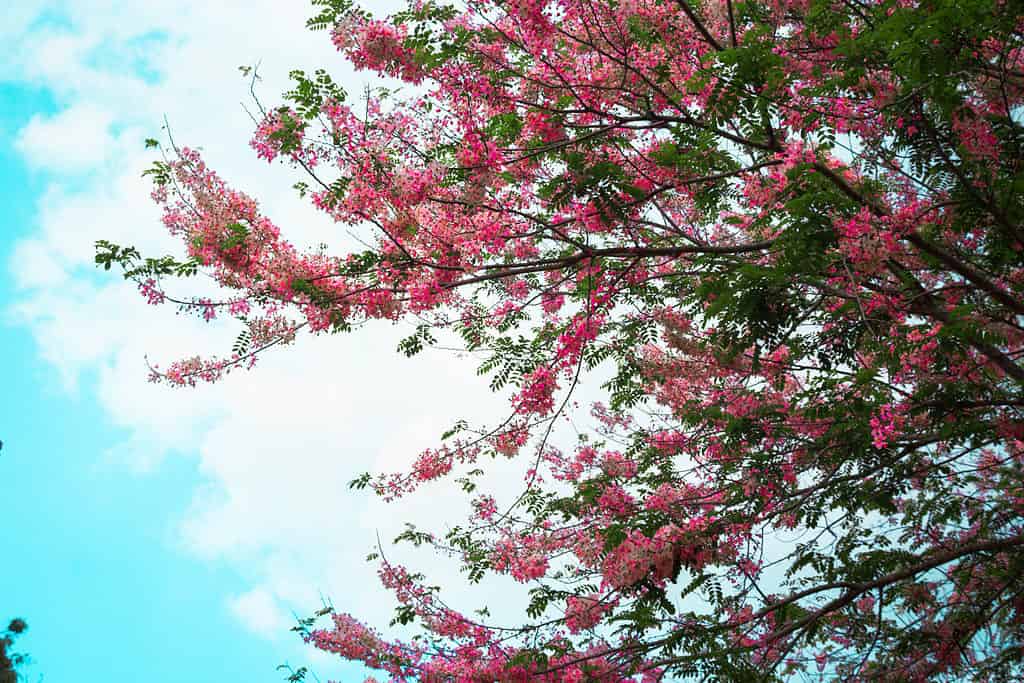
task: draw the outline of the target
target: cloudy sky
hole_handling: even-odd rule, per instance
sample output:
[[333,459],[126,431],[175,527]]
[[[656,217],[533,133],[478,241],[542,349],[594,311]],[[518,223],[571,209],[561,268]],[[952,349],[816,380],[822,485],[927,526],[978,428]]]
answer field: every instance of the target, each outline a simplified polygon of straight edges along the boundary
[[[0,27],[0,331],[0,440],[0,499],[4,504],[0,527],[0,620],[22,615],[31,628],[22,645],[35,659],[30,680],[48,681],[275,681],[279,663],[310,664],[322,680],[359,675],[309,651],[289,631],[295,612],[304,617],[328,597],[336,607],[385,625],[392,606],[364,558],[378,538],[389,539],[410,518],[438,528],[466,505],[436,489],[391,507],[348,491],[346,483],[359,472],[400,469],[458,418],[481,419],[501,409],[468,360],[439,352],[408,360],[394,352],[406,328],[382,324],[350,336],[309,338],[264,360],[256,372],[233,375],[217,386],[184,391],[146,384],[145,356],[156,362],[228,349],[237,330],[178,317],[172,309],[148,307],[130,285],[93,267],[93,242],[102,238],[160,255],[177,248],[160,226],[140,172],[153,161],[143,139],[162,136],[165,116],[178,142],[202,148],[208,161],[235,186],[260,198],[264,209],[299,244],[343,240],[339,229],[301,203],[290,186],[297,180],[286,167],[261,163],[247,145],[253,127],[244,109],[249,90],[237,67],[260,62],[260,92],[271,104],[286,87],[289,69],[327,67],[353,93],[362,87],[326,38],[303,28],[310,9],[304,1],[97,0],[7,1]],[[439,582],[451,577],[451,568],[410,555]]]

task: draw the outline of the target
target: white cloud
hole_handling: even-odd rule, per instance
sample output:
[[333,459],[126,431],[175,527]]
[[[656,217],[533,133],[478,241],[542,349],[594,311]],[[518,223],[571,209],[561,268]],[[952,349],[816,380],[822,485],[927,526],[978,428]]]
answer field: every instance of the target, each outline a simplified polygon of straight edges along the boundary
[[230,611],[247,629],[263,637],[274,638],[291,625],[291,621],[281,609],[273,595],[270,591],[264,588],[256,588],[230,599],[227,604]]
[[44,288],[49,288],[60,284],[66,277],[65,270],[43,240],[36,238],[20,241],[15,247],[12,258],[18,265],[15,271],[16,283],[21,288],[35,287]]
[[91,103],[83,103],[71,107],[51,117],[34,116],[18,134],[15,146],[29,164],[35,167],[58,172],[70,172],[94,169],[102,164],[113,152],[114,138],[110,130],[113,119],[111,112]]

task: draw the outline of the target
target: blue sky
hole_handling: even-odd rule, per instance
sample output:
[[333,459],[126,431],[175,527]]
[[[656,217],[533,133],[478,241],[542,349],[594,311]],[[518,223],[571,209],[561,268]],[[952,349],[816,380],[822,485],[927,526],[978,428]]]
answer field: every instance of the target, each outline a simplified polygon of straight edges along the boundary
[[[261,62],[259,92],[270,103],[287,88],[289,69],[328,67],[349,92],[361,92],[363,79],[346,68],[325,34],[312,35],[303,27],[310,10],[303,2],[172,0],[26,0],[7,5],[0,31],[0,331],[2,394],[0,409],[0,498],[5,504],[0,543],[0,619],[22,615],[30,624],[22,647],[34,657],[30,680],[57,681],[279,681],[278,663],[309,664],[323,679],[362,680],[360,671],[307,648],[289,631],[294,614],[307,615],[327,596],[337,608],[384,628],[394,607],[365,558],[379,536],[392,539],[408,520],[435,530],[466,511],[467,501],[431,491],[390,506],[349,492],[345,484],[360,472],[401,470],[459,417],[482,422],[502,410],[469,360],[442,354],[408,361],[393,351],[408,330],[382,323],[343,337],[306,339],[213,387],[178,392],[146,383],[145,356],[159,362],[228,349],[238,330],[225,323],[204,324],[146,304],[130,284],[93,266],[93,241],[104,238],[158,255],[181,249],[162,229],[140,173],[154,159],[141,143],[170,121],[177,142],[201,148],[206,159],[234,185],[251,193],[297,245],[345,244],[345,234],[295,195],[289,170],[257,161],[248,143],[253,126],[243,105],[249,90],[237,66]],[[426,572],[431,583],[458,585],[454,566],[392,547],[387,556]],[[488,594],[451,593],[451,604],[477,608]]]

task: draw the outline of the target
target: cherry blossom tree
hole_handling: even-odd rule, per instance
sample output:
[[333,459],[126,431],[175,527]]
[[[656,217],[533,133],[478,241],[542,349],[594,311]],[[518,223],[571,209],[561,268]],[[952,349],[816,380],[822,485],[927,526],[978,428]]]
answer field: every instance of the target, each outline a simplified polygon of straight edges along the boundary
[[[416,0],[394,17],[377,17],[346,0],[317,0],[312,29],[326,29],[344,58],[388,83],[351,103],[327,72],[297,73],[282,106],[262,109],[252,145],[258,158],[294,165],[307,178],[296,188],[331,219],[362,236],[363,251],[299,251],[251,197],[231,187],[192,149],[171,144],[150,172],[165,225],[187,248],[187,258],[144,258],[133,248],[99,242],[97,263],[121,266],[151,304],[172,304],[206,318],[234,316],[244,329],[230,355],[190,358],[152,369],[152,380],[190,386],[219,378],[304,333],[344,332],[367,318],[418,322],[400,350],[412,356],[444,334],[485,355],[481,369],[511,401],[494,426],[459,424],[401,473],[363,476],[352,483],[389,499],[411,494],[424,482],[461,476],[473,513],[441,537],[411,529],[405,538],[460,557],[470,583],[496,572],[530,585],[522,623],[512,626],[454,610],[413,571],[380,558],[380,577],[399,603],[396,620],[422,629],[414,640],[392,639],[347,614],[325,613],[300,628],[310,644],[404,681],[756,680],[1018,680],[1024,673],[1024,146],[1024,11],[1007,0],[492,0],[454,4]],[[611,368],[604,401],[591,407],[593,429],[574,443],[556,443],[554,424],[576,409],[571,397],[584,372]],[[515,504],[503,508],[471,483],[495,456],[523,459],[529,473]],[[219,284],[203,299],[174,297],[173,282],[200,271]]]

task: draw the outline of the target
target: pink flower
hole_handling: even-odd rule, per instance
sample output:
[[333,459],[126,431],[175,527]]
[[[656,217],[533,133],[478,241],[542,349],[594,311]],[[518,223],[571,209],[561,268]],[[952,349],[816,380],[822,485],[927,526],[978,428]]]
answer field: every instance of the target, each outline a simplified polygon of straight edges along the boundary
[[571,596],[566,600],[565,617],[565,623],[570,633],[575,633],[595,627],[614,607],[618,600],[602,600],[600,594],[592,593],[585,596]]
[[891,404],[887,404],[880,407],[879,411],[870,419],[872,442],[875,448],[881,449],[887,447],[903,422],[903,417],[899,409]]
[[548,367],[542,366],[526,377],[522,388],[516,398],[516,411],[521,414],[527,415],[531,414],[545,416],[553,410],[554,402],[553,394],[558,387],[557,381],[553,371]]
[[139,284],[139,290],[146,299],[148,304],[155,305],[162,304],[165,300],[165,296],[158,286],[155,280],[151,278]]

